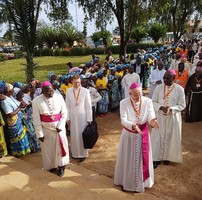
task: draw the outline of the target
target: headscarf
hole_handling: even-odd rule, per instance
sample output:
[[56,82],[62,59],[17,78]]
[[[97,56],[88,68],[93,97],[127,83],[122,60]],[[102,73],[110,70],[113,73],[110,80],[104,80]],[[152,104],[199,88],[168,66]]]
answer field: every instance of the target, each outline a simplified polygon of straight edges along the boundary
[[14,87],[14,94],[13,95],[15,99],[17,95],[21,89],[17,87]]
[[56,74],[52,71],[48,73],[48,77],[50,81],[51,79],[51,77]]
[[8,83],[6,83],[7,90],[5,91],[10,91],[14,88],[12,84]]
[[5,94],[7,90],[7,88],[5,82],[2,80],[0,80],[0,94]]

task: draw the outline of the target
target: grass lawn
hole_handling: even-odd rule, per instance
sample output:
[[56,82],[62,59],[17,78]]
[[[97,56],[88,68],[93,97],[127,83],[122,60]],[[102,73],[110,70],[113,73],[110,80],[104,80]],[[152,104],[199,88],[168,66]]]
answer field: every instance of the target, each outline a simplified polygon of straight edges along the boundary
[[[83,56],[63,57],[38,57],[34,58],[34,60],[38,65],[38,66],[34,73],[36,78],[41,81],[47,80],[48,78],[47,76],[49,71],[54,71],[56,75],[65,75],[67,72],[67,68],[66,63],[71,62],[72,62],[74,66],[79,66],[80,64],[84,64],[92,59],[91,55],[87,56]],[[13,60],[9,60],[4,62],[0,62],[0,80],[5,80],[3,81],[13,83],[16,82],[26,82],[25,73],[26,60],[24,59],[15,59]],[[99,56],[101,63],[103,63],[106,56],[107,55],[99,55]]]

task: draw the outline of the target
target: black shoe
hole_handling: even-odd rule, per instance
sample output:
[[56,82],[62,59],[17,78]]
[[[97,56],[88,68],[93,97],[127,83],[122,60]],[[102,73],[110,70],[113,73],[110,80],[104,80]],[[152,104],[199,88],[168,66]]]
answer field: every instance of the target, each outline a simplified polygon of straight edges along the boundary
[[53,168],[48,171],[54,174],[56,174],[57,168]]
[[164,160],[163,163],[165,165],[169,165],[170,163],[170,161]]
[[126,189],[125,191],[123,186],[121,186],[122,191],[125,192],[126,192]]
[[153,161],[153,165],[154,169],[158,167],[158,165],[162,164],[161,163],[161,161]]
[[61,177],[64,175],[65,167],[65,166],[61,167],[60,168],[59,166],[57,175]]
[[79,158],[79,162],[81,162],[85,161],[86,158]]

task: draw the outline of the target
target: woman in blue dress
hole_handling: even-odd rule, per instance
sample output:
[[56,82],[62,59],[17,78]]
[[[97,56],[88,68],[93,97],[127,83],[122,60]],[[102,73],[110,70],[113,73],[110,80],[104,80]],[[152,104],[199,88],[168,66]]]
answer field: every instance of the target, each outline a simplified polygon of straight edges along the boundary
[[6,116],[6,122],[7,130],[6,135],[7,133],[10,139],[9,149],[11,154],[12,155],[17,157],[26,155],[30,153],[31,151],[27,135],[25,126],[23,124],[23,115],[21,111],[21,109],[25,108],[26,104],[23,102],[20,103],[16,100],[15,100],[13,96],[14,90],[12,85],[8,83],[6,83],[5,90],[4,92],[5,96],[3,100],[1,102],[1,107]]
[[118,75],[115,74],[115,69],[114,67],[110,69],[110,74],[108,76],[108,87],[110,88],[109,91],[109,98],[110,110],[111,112],[115,112],[119,106],[119,101],[120,103],[121,98],[119,90],[119,82],[118,78],[119,79]]
[[26,132],[28,137],[29,143],[31,150],[32,153],[37,152],[39,148],[39,143],[36,136],[35,129],[33,121],[32,113],[32,105],[31,98],[28,93],[29,88],[27,87],[23,89],[25,90],[20,90],[16,95],[16,99],[20,102],[25,102],[27,106],[26,107],[22,112],[23,114],[23,122],[26,127]]

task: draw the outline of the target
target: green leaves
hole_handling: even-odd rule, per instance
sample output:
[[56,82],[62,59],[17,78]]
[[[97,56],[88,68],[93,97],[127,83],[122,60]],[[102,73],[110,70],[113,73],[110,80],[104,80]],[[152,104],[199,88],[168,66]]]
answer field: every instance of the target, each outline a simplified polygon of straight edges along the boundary
[[148,31],[148,34],[151,36],[155,43],[157,43],[161,37],[165,36],[167,29],[166,31],[166,27],[160,24],[156,23],[152,24]]

